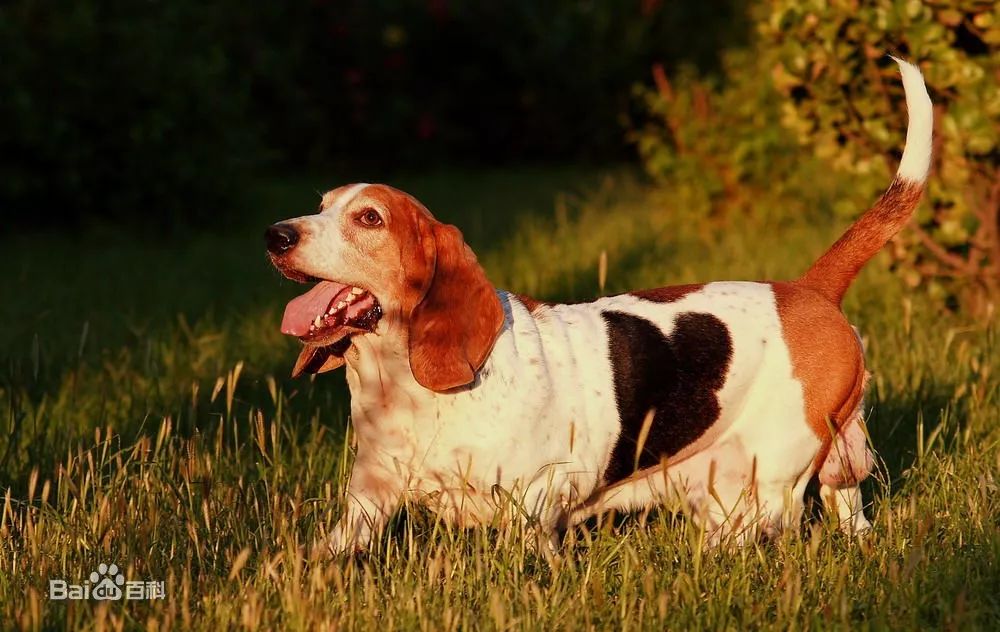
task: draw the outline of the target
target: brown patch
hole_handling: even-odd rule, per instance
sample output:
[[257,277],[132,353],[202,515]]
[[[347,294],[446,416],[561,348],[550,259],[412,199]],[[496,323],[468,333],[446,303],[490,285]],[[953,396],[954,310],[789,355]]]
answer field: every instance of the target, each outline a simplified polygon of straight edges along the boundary
[[[857,373],[854,386],[851,392],[851,396],[844,401],[841,407],[832,418],[836,420],[835,424],[831,423],[838,435],[844,432],[845,427],[851,423],[858,411],[859,406],[861,406],[869,375],[864,364],[863,349],[860,348],[860,341],[855,340],[859,347]],[[831,436],[829,441],[824,443],[814,462],[814,466],[818,471],[828,456],[838,436]]]
[[458,228],[433,221],[423,232],[424,247],[430,244],[434,251],[432,265],[423,267],[431,273],[426,291],[409,314],[409,363],[415,379],[426,388],[436,391],[444,391],[467,385],[475,379],[475,374],[483,365],[503,325],[504,315],[499,299],[472,251],[464,242]]
[[825,458],[834,431],[849,420],[862,399],[865,373],[863,353],[853,329],[838,308],[816,291],[797,282],[771,284],[775,297],[785,342],[788,348],[793,368],[793,375],[802,383],[806,418],[812,430],[823,442],[819,463]]
[[813,265],[800,279],[800,283],[813,289],[835,305],[839,305],[850,284],[863,267],[907,222],[918,204],[923,191],[923,184],[895,179],[888,189],[873,207],[858,219]]
[[551,302],[541,301],[526,295],[518,294],[513,294],[524,306],[530,313],[534,314],[540,307],[554,305]]
[[642,299],[657,302],[674,302],[679,300],[691,293],[701,290],[705,284],[688,284],[682,285],[665,287],[628,292],[627,294],[635,296]]
[[692,312],[677,314],[671,334],[666,337],[656,324],[631,314],[604,310],[602,317],[606,323],[615,397],[621,429],[603,475],[606,484],[628,477],[635,470],[649,467],[704,442],[705,435],[717,426],[721,410],[718,394],[725,382],[732,357],[732,338],[728,327],[714,315]]

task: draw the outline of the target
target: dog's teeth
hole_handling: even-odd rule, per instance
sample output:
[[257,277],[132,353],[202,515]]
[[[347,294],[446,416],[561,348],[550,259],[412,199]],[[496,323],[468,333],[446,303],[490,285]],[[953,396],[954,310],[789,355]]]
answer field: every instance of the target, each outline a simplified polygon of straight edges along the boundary
[[327,313],[327,315],[332,315],[335,313],[336,309],[335,307],[331,305]]
[[347,306],[347,302],[345,301],[340,301],[337,305],[336,309],[339,311],[340,310]]
[[356,287],[352,287],[351,291],[350,289],[350,294],[355,297],[358,296],[364,292],[364,290],[360,288]]
[[316,316],[315,320],[313,322],[313,326],[316,327],[320,327],[322,322],[322,317],[320,316]]

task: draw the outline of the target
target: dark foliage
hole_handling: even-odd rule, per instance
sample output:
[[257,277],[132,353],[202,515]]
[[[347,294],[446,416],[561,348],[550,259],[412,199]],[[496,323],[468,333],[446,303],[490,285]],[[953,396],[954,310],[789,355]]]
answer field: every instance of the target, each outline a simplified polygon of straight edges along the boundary
[[438,0],[352,0],[246,4],[228,0],[212,3],[78,0],[70,5],[14,0],[0,8],[0,72],[5,92],[0,105],[0,200],[6,213],[23,223],[94,219],[138,222],[157,229],[220,218],[239,205],[239,194],[256,166],[298,169],[340,165],[341,171],[378,168],[379,172],[434,162],[493,163],[519,159],[614,160],[628,154],[622,138],[631,85],[648,77],[650,63],[687,61],[711,69],[717,52],[739,34],[738,0],[722,3],[673,3],[658,1],[469,2]]
[[0,105],[0,192],[4,213],[16,223],[62,222],[96,216],[108,219],[134,219],[162,228],[176,221],[208,220],[227,204],[245,170],[260,154],[249,109],[248,84],[216,35],[228,12],[194,3],[156,2],[102,2],[84,0],[72,3],[13,2],[0,9],[0,75],[4,91]]

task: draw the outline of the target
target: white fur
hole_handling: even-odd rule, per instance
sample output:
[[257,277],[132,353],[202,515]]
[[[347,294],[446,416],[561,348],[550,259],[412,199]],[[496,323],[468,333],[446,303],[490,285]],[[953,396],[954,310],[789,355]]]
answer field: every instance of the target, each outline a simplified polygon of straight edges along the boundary
[[[373,272],[368,251],[361,249],[356,242],[344,238],[344,225],[348,221],[345,212],[361,206],[373,208],[385,215],[388,211],[379,202],[370,196],[360,195],[370,184],[360,183],[349,186],[334,196],[332,192],[323,197],[322,212],[283,220],[283,224],[293,226],[300,236],[299,244],[285,257],[286,264],[301,273],[319,278],[330,278],[329,270],[337,271],[336,280],[342,283],[373,290],[370,286],[373,276]],[[380,232],[376,238],[385,242],[386,236]],[[383,244],[368,244],[369,251]],[[383,307],[389,307],[384,300]]]
[[925,182],[928,174],[932,152],[933,118],[933,107],[920,71],[915,65],[893,56],[900,69],[906,100],[908,115],[908,124],[904,151],[897,172],[897,178],[919,183]]
[[329,205],[324,209],[324,213],[338,214],[364,189],[369,186],[369,183],[357,183],[348,187],[334,199],[330,201]]
[[[672,498],[680,501],[715,536],[775,529],[801,512],[801,495],[821,443],[805,422],[802,387],[794,377],[771,286],[759,283],[725,282],[709,284],[672,303],[651,302],[629,295],[603,298],[587,304],[544,306],[531,313],[514,295],[498,291],[506,315],[503,327],[490,356],[471,386],[451,393],[434,393],[414,381],[400,336],[382,322],[373,334],[358,335],[346,357],[357,452],[349,488],[348,509],[328,542],[335,553],[364,548],[405,496],[426,504],[460,525],[529,518],[547,532],[582,519],[597,509],[643,507]],[[666,475],[628,482],[605,495],[601,478],[620,431],[606,329],[601,313],[608,310],[630,313],[653,322],[668,336],[678,314],[691,311],[713,314],[727,325],[732,339],[732,358],[719,397],[721,415],[715,425],[698,441],[673,459]],[[502,501],[513,499],[518,511],[497,513],[511,505]]]

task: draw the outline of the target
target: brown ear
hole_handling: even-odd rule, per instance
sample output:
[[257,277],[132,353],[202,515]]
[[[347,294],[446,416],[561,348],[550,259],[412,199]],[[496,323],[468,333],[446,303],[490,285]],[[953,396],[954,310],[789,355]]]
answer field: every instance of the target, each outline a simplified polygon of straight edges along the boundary
[[488,356],[503,324],[504,316],[500,301],[475,256],[465,243],[457,227],[435,223],[424,239],[433,239],[434,260],[428,261],[431,280],[423,297],[412,310],[409,323],[409,363],[415,379],[424,387],[434,391],[444,391],[469,384]]

